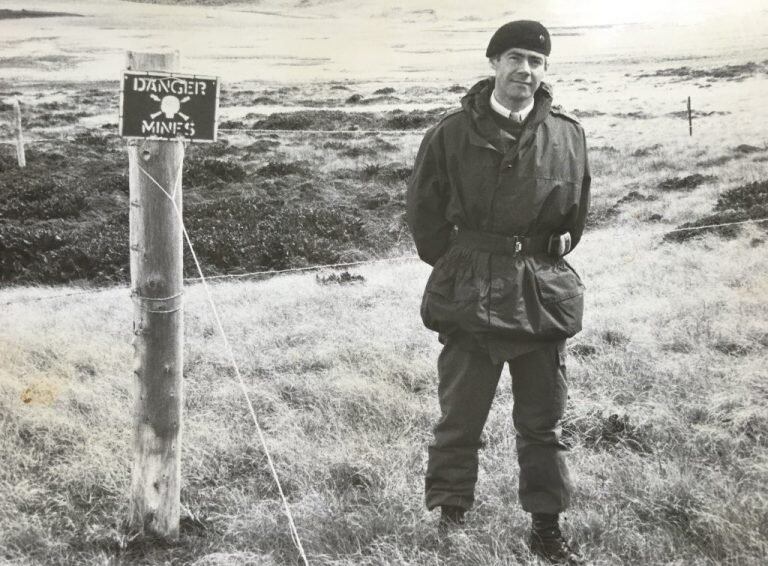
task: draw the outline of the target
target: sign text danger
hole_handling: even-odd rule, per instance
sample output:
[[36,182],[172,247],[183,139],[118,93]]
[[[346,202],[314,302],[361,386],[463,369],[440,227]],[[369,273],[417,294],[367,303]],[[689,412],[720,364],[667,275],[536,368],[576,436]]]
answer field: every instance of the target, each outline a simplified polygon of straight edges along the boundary
[[216,141],[216,119],[218,100],[218,80],[214,78],[159,73],[126,71],[124,75],[121,102],[121,133],[123,137],[158,139],[173,139],[179,137],[196,141]]

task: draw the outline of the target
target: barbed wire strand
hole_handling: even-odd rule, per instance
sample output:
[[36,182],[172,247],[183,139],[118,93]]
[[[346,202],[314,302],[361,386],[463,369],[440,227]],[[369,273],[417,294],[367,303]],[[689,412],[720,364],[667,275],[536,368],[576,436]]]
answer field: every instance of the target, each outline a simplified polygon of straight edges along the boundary
[[358,129],[336,130],[310,129],[259,129],[255,128],[251,129],[247,128],[218,128],[218,132],[235,132],[258,133],[279,133],[284,134],[289,133],[312,134],[351,134],[355,133],[360,134],[422,134],[427,130],[415,129],[370,129],[366,130]]
[[[419,259],[415,254],[390,258],[381,258],[370,260],[363,260],[352,262],[344,262],[328,264],[323,264],[278,270],[268,270],[231,274],[224,274],[206,277],[206,281],[226,279],[236,279],[261,276],[275,276],[285,274],[337,268],[379,263],[407,261]],[[5,302],[3,305],[34,302],[80,295],[91,294],[114,290],[114,286],[109,288],[88,290],[61,294],[49,295],[42,297],[22,298]],[[661,230],[656,234],[684,232],[752,223],[756,224],[768,221],[768,217],[764,218],[688,227],[666,230]],[[183,281],[200,281],[200,277],[186,277]]]
[[170,193],[139,164],[137,164],[138,168],[168,199],[174,210],[206,293],[207,299],[231,364],[235,371],[240,387],[245,399],[271,472],[283,504],[285,513],[288,519],[292,539],[305,565],[310,565],[299,536],[287,499],[285,495],[273,460],[270,453],[261,427],[231,346],[225,331],[215,302],[186,228],[181,211],[177,205],[173,196],[181,183],[181,175],[183,164],[183,151],[182,160],[174,184],[173,194]]
[[[252,128],[218,128],[217,131],[227,134],[240,132],[245,133],[282,134],[325,134],[329,135],[342,134],[395,134],[399,135],[410,134],[417,134],[422,135],[427,130],[421,129],[357,129],[335,130],[311,129],[284,129]],[[73,137],[65,137],[56,138],[28,139],[23,140],[25,145],[37,143],[58,142],[73,142],[78,140]],[[0,140],[0,145],[17,145],[17,141]],[[103,137],[111,137],[120,138],[119,134],[108,133]],[[90,129],[85,129],[85,131],[90,131]]]
[[[268,270],[244,273],[240,274],[226,274],[214,276],[208,276],[206,280],[211,280],[229,278],[233,279],[268,275],[272,276],[290,273],[295,273],[313,271],[318,271],[323,269],[327,269],[347,267],[369,264],[405,261],[420,259],[415,255],[408,255],[389,258],[336,263],[332,264],[307,266],[294,268],[288,268],[280,270]],[[197,280],[200,278],[189,278],[186,280]]]
[[683,227],[669,230],[665,230],[665,233],[672,233],[684,231],[690,231],[704,229],[722,227],[750,223],[759,223],[763,222],[768,221],[768,217],[764,218],[758,219],[749,219],[741,221],[737,221],[715,224],[705,225],[701,226]]
[[[90,289],[79,291],[60,294],[48,295],[37,297],[24,297],[14,300],[7,301],[1,304],[5,306],[15,304],[23,304],[69,297],[83,295],[91,295],[104,292],[113,291],[120,288],[116,287],[107,287],[99,289]],[[128,287],[123,286],[122,290],[128,290]]]

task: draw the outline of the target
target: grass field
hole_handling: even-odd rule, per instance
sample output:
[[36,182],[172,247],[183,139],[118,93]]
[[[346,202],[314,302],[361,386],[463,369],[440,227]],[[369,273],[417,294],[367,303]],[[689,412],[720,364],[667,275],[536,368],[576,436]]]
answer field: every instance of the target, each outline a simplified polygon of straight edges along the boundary
[[[569,405],[564,430],[577,491],[564,530],[578,540],[591,565],[763,565],[768,552],[768,275],[766,222],[676,233],[678,227],[768,218],[768,143],[764,132],[768,63],[764,47],[724,49],[718,56],[672,53],[627,59],[624,53],[590,66],[571,59],[551,70],[557,98],[580,118],[588,134],[594,195],[587,233],[569,259],[588,286],[584,331],[568,342]],[[30,139],[67,135],[69,143],[31,145],[26,173],[16,170],[11,146],[0,148],[0,564],[278,565],[299,563],[285,517],[252,422],[199,284],[187,284],[181,538],[176,545],[135,539],[125,527],[131,464],[132,308],[127,284],[127,159],[123,143],[114,137],[116,81],[0,81],[0,98],[21,98]],[[213,292],[312,565],[536,565],[525,544],[529,520],[519,507],[509,378],[503,379],[485,433],[476,503],[465,529],[438,541],[435,516],[422,506],[426,448],[436,416],[436,337],[420,325],[419,302],[429,269],[415,260],[357,266],[346,275],[333,271],[214,283]],[[208,275],[412,254],[413,250],[403,219],[405,187],[422,131],[472,83],[469,74],[451,74],[440,82],[319,80],[303,84],[259,81],[225,84],[222,127],[298,130],[293,134],[228,132],[218,144],[189,148],[184,173],[185,218]],[[680,110],[691,93],[695,110],[693,137]],[[302,135],[300,129],[354,129],[380,132]],[[23,64],[54,67],[62,63],[41,52]],[[8,106],[0,107],[0,140],[10,135]],[[19,65],[19,54],[0,60],[0,67]]]

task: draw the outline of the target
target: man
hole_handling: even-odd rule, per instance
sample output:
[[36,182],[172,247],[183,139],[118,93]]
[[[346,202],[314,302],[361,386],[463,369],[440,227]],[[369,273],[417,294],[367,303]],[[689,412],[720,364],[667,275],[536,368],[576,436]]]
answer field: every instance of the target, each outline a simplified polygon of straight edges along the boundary
[[493,34],[486,53],[495,75],[474,85],[462,100],[461,108],[448,114],[425,134],[408,187],[408,222],[421,258],[434,267],[422,300],[421,315],[426,326],[438,332],[444,347],[438,359],[440,419],[435,426],[425,483],[427,508],[441,507],[440,530],[463,523],[465,511],[473,504],[481,435],[505,361],[510,367],[514,400],[513,416],[520,470],[519,497],[523,509],[532,514],[531,549],[552,563],[577,564],[581,561],[562,536],[557,521],[570,502],[571,484],[560,437],[560,425],[566,404],[565,339],[581,330],[584,288],[576,272],[561,258],[579,243],[589,204],[590,177],[583,129],[575,119],[552,106],[552,89],[544,82],[551,46],[549,32],[540,23],[526,20],[507,23]]

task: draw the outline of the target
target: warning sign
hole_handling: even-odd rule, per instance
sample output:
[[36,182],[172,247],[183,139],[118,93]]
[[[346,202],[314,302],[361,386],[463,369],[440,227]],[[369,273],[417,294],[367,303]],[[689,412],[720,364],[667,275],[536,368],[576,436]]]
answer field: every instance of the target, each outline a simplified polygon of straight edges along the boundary
[[218,79],[213,77],[185,76],[166,73],[125,71],[123,76],[120,105],[120,135],[129,138],[156,139],[175,139],[179,137],[192,141],[210,142],[216,140],[216,128],[219,87]]

